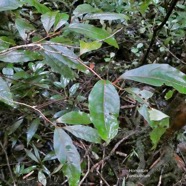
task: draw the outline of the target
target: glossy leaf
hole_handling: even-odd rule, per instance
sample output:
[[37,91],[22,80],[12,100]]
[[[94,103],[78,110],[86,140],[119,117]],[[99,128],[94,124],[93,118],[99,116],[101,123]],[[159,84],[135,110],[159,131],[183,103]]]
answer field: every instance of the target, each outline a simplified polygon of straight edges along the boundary
[[96,83],[91,91],[88,100],[89,98],[89,107],[91,120],[94,125],[98,131],[98,132],[102,139],[103,139],[108,142],[113,138],[115,137],[118,131],[118,123],[117,118],[119,114],[120,104],[120,100],[117,92],[115,88],[110,81],[101,80]]
[[34,161],[38,163],[39,163],[39,161],[33,153],[29,150],[25,149],[27,156],[29,157]]
[[[61,70],[64,68],[65,64],[66,65],[71,68],[80,70],[81,71],[86,72],[86,68],[78,61],[78,56],[71,50],[66,47],[53,43],[48,42],[43,45],[44,49],[45,57],[47,60],[47,64],[48,62],[50,66],[55,66],[53,67],[56,71],[58,67],[60,71]],[[49,62],[52,61],[51,63]],[[61,69],[60,67],[61,65]]]
[[29,4],[30,6],[34,6],[37,10],[39,13],[43,14],[49,12],[50,10],[48,7],[42,4],[40,4],[38,0],[24,0],[24,2]]
[[91,123],[89,114],[83,112],[77,111],[71,111],[73,112],[69,112],[65,114],[56,120],[56,122],[60,123],[73,124],[89,124]]
[[116,20],[129,20],[129,17],[123,14],[113,13],[107,12],[109,13],[105,12],[100,13],[88,14],[84,16],[84,19],[91,19],[95,20],[93,19],[106,20],[111,20],[109,21]]
[[8,105],[13,106],[14,106],[14,105],[11,92],[10,93],[10,89],[6,82],[0,77],[0,101],[3,102]]
[[165,118],[169,117],[169,116],[160,111],[156,109],[153,109],[153,108],[149,110],[149,114],[150,120],[157,121],[159,121]]
[[29,127],[27,131],[27,146],[29,144],[32,138],[35,134],[37,130],[40,123],[40,121],[37,117],[37,119],[34,119]]
[[39,171],[38,174],[38,181],[44,186],[46,186],[47,182],[45,174],[41,171]]
[[8,53],[0,54],[1,61],[11,63],[18,63],[31,61],[38,60],[42,59],[42,56],[37,52],[30,51],[26,50],[16,50],[18,51],[13,51]]
[[114,37],[107,38],[111,35],[105,30],[100,28],[98,28],[92,25],[81,23],[72,23],[74,24],[70,24],[68,28],[71,31],[81,34],[85,35],[87,37],[92,38],[90,39],[102,40],[110,45],[115,47],[118,48],[119,48],[117,43],[115,39],[114,38]]
[[99,49],[102,45],[102,43],[100,42],[95,41],[91,42],[88,43],[81,40],[80,41],[80,55],[84,54],[85,53],[90,52],[90,51]]
[[63,172],[66,176],[68,179],[69,186],[77,186],[79,182],[81,173],[73,164],[69,163],[67,164],[65,164],[62,168]]
[[0,13],[1,11],[14,10],[18,8],[18,7],[22,6],[22,3],[18,0],[1,0],[0,3]]
[[55,31],[65,24],[66,24],[69,18],[69,15],[64,13],[57,13],[56,18],[55,16],[54,30]]
[[149,104],[147,100],[153,96],[153,93],[149,91],[145,90],[142,90],[138,88],[127,88],[124,90],[131,94],[132,98],[139,102],[140,103],[144,104],[143,103],[148,105]]
[[73,165],[77,170],[81,171],[80,164],[80,156],[70,137],[63,129],[56,127],[55,131],[54,132],[54,150],[57,157],[60,162],[60,163],[64,164],[67,163],[69,165]]
[[55,22],[55,18],[57,14],[57,12],[50,12],[52,11],[48,12],[42,15],[41,17],[41,21],[46,32],[48,33],[51,28],[54,24]]
[[170,65],[164,64],[148,64],[150,65],[145,65],[141,67],[131,70],[128,71],[122,74],[119,79],[127,79],[148,84],[155,86],[161,86],[165,84],[165,85],[174,87],[177,90],[181,93],[182,93],[186,94],[186,75],[175,68],[171,67]]
[[101,139],[99,135],[98,134],[97,130],[94,129],[94,128],[87,126],[80,125],[76,125],[74,126],[68,126],[64,127],[64,129],[70,132],[75,136],[84,140],[89,141],[87,142],[100,143],[101,141]]
[[26,19],[21,18],[17,18],[15,21],[15,25],[19,33],[23,40],[26,40],[29,32],[33,31],[34,30],[35,30],[34,26],[29,23]]
[[20,119],[17,121],[12,125],[8,128],[8,135],[10,135],[16,131],[23,122],[23,119]]
[[99,9],[95,8],[88,4],[82,4],[78,6],[77,7],[73,12],[73,13],[76,17],[83,16],[85,14],[89,13],[93,13],[99,11]]

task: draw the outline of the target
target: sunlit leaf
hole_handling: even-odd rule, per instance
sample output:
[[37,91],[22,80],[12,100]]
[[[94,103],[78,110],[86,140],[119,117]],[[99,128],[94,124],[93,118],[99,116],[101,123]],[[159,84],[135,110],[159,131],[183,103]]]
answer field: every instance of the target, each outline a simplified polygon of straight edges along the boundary
[[157,121],[159,121],[165,118],[170,117],[168,116],[162,112],[156,109],[153,109],[153,108],[149,110],[149,114],[150,120]]
[[89,107],[91,120],[95,127],[96,127],[101,138],[108,142],[113,138],[115,137],[118,131],[118,123],[117,118],[119,114],[120,105],[120,101],[119,96],[115,88],[112,84],[112,83],[108,81],[100,80],[94,86],[90,93],[89,98]]
[[59,123],[74,124],[89,124],[91,123],[89,114],[83,112],[77,111],[71,111],[73,112],[69,112],[65,114],[56,120]]
[[80,41],[80,55],[81,55],[85,53],[90,52],[90,51],[99,49],[102,45],[102,43],[100,42],[95,41],[91,42],[88,42],[88,43],[81,40]]
[[87,37],[92,38],[90,39],[102,40],[110,45],[115,47],[118,48],[119,48],[119,47],[115,39],[113,38],[115,37],[110,37],[109,39],[110,34],[105,30],[100,28],[98,28],[94,26],[89,24],[79,23],[73,23],[69,25],[68,29],[71,31],[81,34],[85,35]]
[[14,106],[14,105],[11,92],[10,93],[10,89],[6,82],[0,77],[0,101],[3,102],[8,105],[13,106]]
[[180,71],[175,68],[174,68],[167,64],[150,64],[131,70],[130,70],[122,74],[119,79],[127,79],[148,84],[155,86],[161,86],[165,84],[165,85],[174,87],[177,90],[181,93],[182,93],[186,94],[186,75]]
[[89,141],[87,142],[100,143],[101,141],[101,139],[99,135],[98,134],[97,130],[94,129],[94,128],[87,126],[80,125],[77,125],[73,126],[68,126],[64,127],[64,129],[69,131],[70,132],[75,136],[84,140]]

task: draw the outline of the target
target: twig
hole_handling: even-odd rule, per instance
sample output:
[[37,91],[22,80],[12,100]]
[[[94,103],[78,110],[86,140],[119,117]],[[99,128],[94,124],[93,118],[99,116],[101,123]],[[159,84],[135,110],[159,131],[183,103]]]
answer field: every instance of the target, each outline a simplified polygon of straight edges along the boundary
[[15,186],[16,186],[15,180],[11,169],[10,166],[8,156],[5,149],[4,148],[3,144],[2,144],[0,140],[0,145],[5,155],[5,156],[7,163],[10,174],[11,177],[13,181],[14,185]]
[[169,18],[176,5],[178,1],[179,0],[172,0],[172,1],[169,8],[167,13],[164,19],[161,23],[160,25],[154,27],[153,32],[153,33],[149,46],[142,59],[140,63],[140,65],[144,65],[145,64],[149,54],[152,47],[159,32],[165,24]]
[[105,161],[109,159],[114,153],[121,143],[127,139],[131,136],[137,132],[135,131],[131,132],[130,134],[123,138],[115,144],[115,145],[109,154],[109,155],[105,157],[97,163],[91,168],[91,172],[93,172],[94,169]]
[[79,186],[82,184],[88,175],[90,171],[90,158],[87,154],[87,158],[88,164],[87,171],[83,178],[81,180],[79,184]]

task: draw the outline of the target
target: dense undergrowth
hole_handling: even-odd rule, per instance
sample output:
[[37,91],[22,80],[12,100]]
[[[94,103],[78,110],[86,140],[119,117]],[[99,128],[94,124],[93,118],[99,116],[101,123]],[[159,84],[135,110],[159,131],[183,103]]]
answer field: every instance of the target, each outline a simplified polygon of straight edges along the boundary
[[[144,183],[148,185],[158,184],[169,185],[185,179],[180,169],[174,163],[166,164],[168,158],[171,162],[171,153],[173,148],[166,147],[167,155],[155,168],[154,161],[158,158],[155,152],[162,136],[169,127],[169,117],[163,111],[169,99],[173,99],[175,91],[186,95],[186,76],[183,72],[186,56],[185,34],[186,28],[186,8],[185,1],[174,1],[170,2],[150,0],[141,2],[137,1],[100,1],[88,0],[83,2],[79,1],[60,1],[14,0],[4,1],[0,5],[0,14],[1,18],[0,29],[0,142],[1,149],[0,185],[29,185],[37,182],[42,185],[132,185],[139,183]],[[185,142],[184,132],[179,135],[180,142]],[[157,170],[162,164],[166,165],[163,172]],[[159,179],[165,171],[165,181]]]

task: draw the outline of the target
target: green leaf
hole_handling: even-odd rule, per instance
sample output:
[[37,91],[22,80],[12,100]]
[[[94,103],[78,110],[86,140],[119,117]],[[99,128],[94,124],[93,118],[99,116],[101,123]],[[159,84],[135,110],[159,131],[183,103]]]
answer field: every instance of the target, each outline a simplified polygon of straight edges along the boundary
[[70,164],[65,164],[62,168],[63,172],[66,176],[68,179],[69,186],[77,186],[79,182],[81,173],[74,165],[69,163]]
[[[43,48],[44,48],[45,58],[47,59],[47,63],[49,63],[50,67],[53,63],[54,65],[54,67],[56,71],[58,67],[61,71],[64,67],[64,65],[66,65],[71,68],[80,70],[81,71],[85,72],[88,70],[79,62],[78,57],[74,52],[66,47],[62,46],[58,44],[47,42],[48,43],[44,43]],[[61,66],[63,67],[59,68]],[[51,63],[49,62],[52,61]],[[56,64],[56,69],[55,67]]]
[[13,10],[17,9],[17,8],[22,6],[22,3],[18,0],[1,0],[0,3],[0,13],[2,11]]
[[108,142],[113,138],[115,137],[118,131],[118,123],[117,118],[119,114],[120,105],[120,101],[119,96],[115,88],[110,81],[100,80],[94,86],[89,95],[89,107],[91,120],[95,127],[96,127],[101,138]]
[[156,109],[153,109],[153,108],[149,110],[149,114],[150,120],[157,121],[159,121],[165,118],[169,117],[169,116],[160,111]]
[[37,130],[40,123],[40,121],[37,117],[37,119],[34,119],[31,124],[27,131],[27,146],[29,144],[32,138],[35,134]]
[[21,18],[17,18],[15,21],[15,25],[19,33],[23,40],[26,40],[28,36],[28,33],[34,30],[35,30],[34,26],[29,23],[26,19]]
[[140,103],[144,104],[143,103],[148,105],[149,103],[148,104],[148,99],[152,97],[153,95],[153,93],[149,91],[145,90],[142,90],[138,88],[126,88],[125,91],[131,94],[132,98],[139,102]]
[[100,10],[96,8],[95,8],[88,4],[82,4],[78,6],[77,6],[75,10],[74,9],[73,14],[77,17],[85,15],[84,14],[97,12]]
[[102,12],[104,13],[99,13],[89,14],[85,15],[83,19],[85,20],[87,19],[91,19],[95,20],[93,19],[106,20],[111,20],[109,21],[115,20],[119,20],[117,19],[124,20],[129,20],[129,17],[123,14],[114,13],[106,12]]
[[42,59],[41,55],[39,53],[27,50],[19,50],[17,51],[10,52],[8,53],[0,54],[1,61],[11,63],[18,63],[31,61],[38,60]]
[[8,128],[8,135],[10,135],[16,131],[23,122],[23,119],[20,119],[17,121],[12,125]]
[[64,13],[57,13],[56,18],[55,16],[54,30],[55,31],[65,24],[66,24],[69,18],[69,15]]
[[60,163],[64,164],[67,163],[69,165],[73,165],[77,170],[81,172],[80,161],[80,156],[70,137],[63,129],[56,127],[54,133],[54,150],[57,157],[60,162]]
[[40,4],[38,0],[24,0],[24,3],[28,3],[30,6],[34,6],[37,10],[39,13],[43,14],[49,12],[51,11],[49,10],[51,9],[47,8],[48,7],[42,4]]
[[46,32],[48,33],[51,28],[54,24],[55,22],[55,18],[57,14],[57,12],[50,12],[52,11],[48,12],[42,15],[41,17],[41,21]]
[[98,28],[92,25],[81,23],[73,23],[69,25],[68,29],[71,31],[81,34],[85,35],[85,36],[90,38],[93,39],[100,40],[104,40],[104,42],[108,43],[108,44],[117,48],[119,48],[119,47],[114,37],[107,38],[111,35],[105,30],[100,28]]
[[3,37],[0,37],[0,51],[4,50],[9,48],[10,45],[15,45],[15,41],[11,38],[5,36],[1,36]]
[[33,153],[29,150],[25,149],[27,156],[29,157],[34,161],[38,163],[39,163],[39,161]]
[[85,53],[90,52],[90,51],[99,49],[102,45],[102,43],[100,42],[95,41],[86,43],[87,42],[85,42],[81,40],[80,41],[80,55],[84,54]]
[[69,112],[65,114],[56,120],[56,122],[60,123],[73,124],[89,124],[91,123],[89,114],[83,112],[77,111],[71,111],[73,112]]
[[70,132],[75,136],[84,140],[89,141],[87,142],[100,143],[101,141],[101,139],[99,135],[98,134],[97,130],[94,129],[94,128],[86,126],[80,125],[76,125],[74,126],[68,126],[64,127],[64,129]]
[[150,65],[145,65],[141,67],[131,70],[128,71],[122,74],[119,78],[120,79],[127,79],[148,84],[155,86],[161,86],[164,84],[168,86],[172,86],[173,87],[181,93],[182,93],[186,94],[186,75],[175,68],[171,67],[170,65],[164,64],[148,64]]
[[44,186],[46,186],[47,182],[45,174],[41,171],[39,171],[38,174],[38,181]]
[[167,128],[163,127],[159,126],[158,128],[154,128],[150,133],[150,138],[152,142],[153,146],[152,149],[155,149],[156,148],[158,143],[160,140],[161,136],[165,133],[166,129]]
[[10,91],[9,87],[5,81],[0,77],[0,101],[3,102],[8,105],[13,106],[14,106],[14,105],[11,92]]

